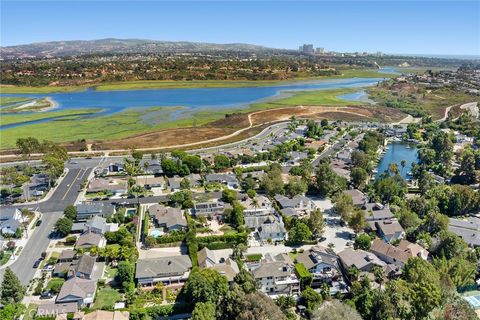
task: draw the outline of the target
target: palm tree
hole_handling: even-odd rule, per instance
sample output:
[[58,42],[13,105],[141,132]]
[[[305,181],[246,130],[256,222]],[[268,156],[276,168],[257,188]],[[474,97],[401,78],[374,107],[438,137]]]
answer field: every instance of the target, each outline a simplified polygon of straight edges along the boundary
[[374,273],[375,281],[380,284],[380,289],[381,289],[383,282],[384,284],[385,278],[385,272],[383,268],[379,266],[375,265],[372,269],[373,275]]
[[259,205],[257,197],[254,197],[251,202],[253,207],[255,208],[255,214],[256,212],[259,207]]
[[388,171],[392,174],[396,174],[395,175],[399,173],[398,166],[396,163],[390,163],[388,167]]
[[400,162],[402,169],[402,174],[403,176],[403,171],[406,166],[406,160],[401,160],[401,164]]

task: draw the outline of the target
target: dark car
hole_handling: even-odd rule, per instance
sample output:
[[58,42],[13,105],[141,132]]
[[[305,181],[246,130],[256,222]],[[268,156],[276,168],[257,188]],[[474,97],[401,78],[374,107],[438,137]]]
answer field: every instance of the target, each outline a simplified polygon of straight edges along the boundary
[[40,226],[42,224],[42,220],[39,219],[36,223],[36,226]]
[[34,265],[33,266],[34,269],[38,268],[41,262],[40,258],[39,260],[35,261]]
[[53,297],[53,294],[49,291],[45,291],[47,292],[42,292],[40,295],[40,299],[48,299]]

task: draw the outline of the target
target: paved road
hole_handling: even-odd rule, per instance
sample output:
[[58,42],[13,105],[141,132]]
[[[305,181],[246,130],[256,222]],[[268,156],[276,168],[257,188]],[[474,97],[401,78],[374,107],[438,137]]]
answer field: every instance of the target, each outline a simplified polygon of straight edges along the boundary
[[[34,263],[47,248],[50,241],[49,236],[53,228],[55,223],[63,214],[63,210],[66,206],[75,202],[79,194],[81,183],[90,173],[94,168],[85,168],[92,163],[84,163],[84,165],[69,165],[69,171],[50,198],[46,201],[35,204],[16,206],[20,208],[28,207],[33,209],[37,208],[42,214],[42,223],[39,227],[35,228],[32,234],[29,234],[30,239],[22,250],[21,254],[17,259],[10,267],[24,284],[27,284],[34,276],[36,269],[32,268]],[[0,278],[3,278],[4,268],[0,270]]]

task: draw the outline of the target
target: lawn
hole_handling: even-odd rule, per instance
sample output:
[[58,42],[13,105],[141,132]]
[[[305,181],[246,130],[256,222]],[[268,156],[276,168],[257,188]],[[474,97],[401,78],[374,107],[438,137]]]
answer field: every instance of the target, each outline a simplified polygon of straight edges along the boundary
[[234,234],[238,232],[236,229],[231,226],[227,224],[226,224],[222,226],[219,230],[223,232],[225,235],[230,234]]
[[65,281],[63,278],[51,278],[48,283],[45,289],[45,291],[49,291],[53,293],[57,293],[59,292],[61,287]]
[[108,278],[114,278],[116,276],[117,272],[117,268],[114,268],[109,265],[107,265],[105,271],[107,279]]
[[1,266],[7,263],[9,260],[12,254],[12,252],[10,251],[4,251],[4,253],[1,259],[0,260],[0,266]]
[[115,303],[119,301],[121,301],[122,297],[120,293],[116,290],[112,288],[102,288],[97,291],[94,304],[94,309],[104,309],[108,310],[113,308]]

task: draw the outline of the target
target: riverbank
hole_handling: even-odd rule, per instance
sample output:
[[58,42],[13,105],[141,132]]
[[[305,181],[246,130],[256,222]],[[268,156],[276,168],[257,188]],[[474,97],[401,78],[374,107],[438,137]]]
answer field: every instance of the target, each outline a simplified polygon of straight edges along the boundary
[[93,88],[99,91],[124,90],[155,89],[203,88],[231,88],[254,87],[269,86],[286,85],[298,83],[306,81],[353,78],[392,78],[399,75],[388,73],[381,73],[377,70],[363,69],[347,69],[340,70],[341,74],[315,77],[306,77],[284,80],[197,80],[190,81],[182,80],[177,81],[159,80],[114,82],[95,84],[88,84],[76,86],[42,86],[34,87],[20,86],[0,85],[0,94],[26,94],[35,93],[44,94],[53,93],[82,91],[88,88]]

